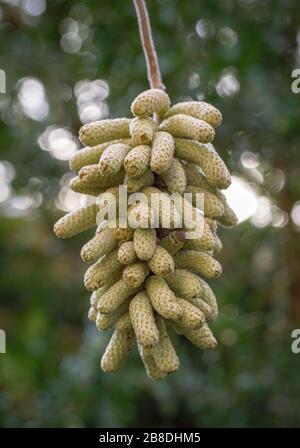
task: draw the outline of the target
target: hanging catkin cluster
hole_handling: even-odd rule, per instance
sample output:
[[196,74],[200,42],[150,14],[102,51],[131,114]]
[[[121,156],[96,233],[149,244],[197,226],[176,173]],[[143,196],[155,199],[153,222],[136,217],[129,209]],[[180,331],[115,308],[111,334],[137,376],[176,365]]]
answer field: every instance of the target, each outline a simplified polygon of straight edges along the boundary
[[[222,267],[214,257],[223,247],[217,235],[217,223],[227,227],[236,225],[236,217],[221,191],[230,185],[230,174],[211,143],[222,120],[222,115],[216,108],[204,102],[192,101],[179,103],[171,107],[168,95],[163,90],[151,89],[140,94],[132,103],[131,110],[134,118],[107,119],[86,124],[80,129],[79,138],[85,147],[74,154],[70,161],[70,167],[78,174],[71,182],[71,188],[76,192],[96,197],[92,204],[69,213],[56,223],[54,229],[58,237],[67,238],[96,226],[97,214],[107,203],[100,193],[109,192],[118,200],[119,185],[127,185],[127,193],[142,192],[149,198],[154,192],[159,196],[158,219],[156,229],[147,226],[153,217],[151,207],[141,203],[129,205],[128,209],[136,218],[136,225],[111,228],[97,222],[96,234],[82,247],[81,254],[83,261],[90,264],[84,278],[85,287],[91,292],[89,316],[100,332],[113,328],[111,339],[101,359],[101,367],[106,372],[116,372],[122,365],[129,352],[136,343],[148,375],[152,379],[156,380],[178,370],[180,363],[168,333],[167,329],[172,328],[202,350],[213,349],[217,344],[209,325],[218,316],[218,307],[214,293],[202,277],[216,278],[221,275]],[[192,213],[199,213],[194,200],[197,193],[202,193],[204,201],[203,233],[196,239],[186,239],[188,227],[175,228],[175,216],[179,212],[170,199],[170,193],[179,193],[184,206],[184,193],[192,193]],[[164,215],[168,209],[171,216],[169,224],[165,226]]]

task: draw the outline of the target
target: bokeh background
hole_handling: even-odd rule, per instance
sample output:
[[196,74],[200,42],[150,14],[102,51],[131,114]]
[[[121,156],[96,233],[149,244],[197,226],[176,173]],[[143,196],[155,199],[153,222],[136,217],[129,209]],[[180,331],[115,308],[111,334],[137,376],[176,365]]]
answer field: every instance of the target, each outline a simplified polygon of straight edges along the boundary
[[148,86],[132,1],[118,0],[76,1],[66,0],[0,0],[0,67],[7,75],[7,94],[0,94],[0,326],[7,335],[7,354],[0,354],[0,427],[103,427],[108,426],[275,427],[300,426],[300,356],[291,352],[291,330],[300,326],[300,181],[299,95],[291,93],[292,70],[300,66],[300,9],[297,0],[147,0],[164,81],[173,102],[187,98],[204,99],[218,106],[224,114],[224,123],[217,132],[216,147],[233,173],[233,183],[227,194],[241,221],[235,229],[221,231],[224,247],[220,257],[224,270],[222,278],[212,283],[220,304],[220,315],[213,328],[219,343],[216,351],[202,353],[181,337],[174,342],[182,363],[180,371],[158,384],[148,380],[136,352],[132,353],[121,372],[115,375],[105,375],[100,371],[99,360],[110,335],[99,333],[87,319],[89,298],[83,286],[82,277],[86,268],[80,260],[80,247],[91,235],[85,234],[66,241],[57,240],[52,231],[53,222],[64,212],[80,205],[80,198],[68,190],[68,156],[80,146],[76,134],[81,124],[95,119],[128,115],[130,104],[135,95]]

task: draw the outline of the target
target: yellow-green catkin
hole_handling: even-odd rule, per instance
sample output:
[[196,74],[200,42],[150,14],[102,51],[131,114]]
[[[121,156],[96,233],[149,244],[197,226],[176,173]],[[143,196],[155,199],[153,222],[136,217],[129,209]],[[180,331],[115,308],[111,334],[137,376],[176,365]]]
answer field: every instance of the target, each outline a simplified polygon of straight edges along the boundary
[[98,163],[93,165],[88,165],[80,169],[78,177],[79,177],[78,183],[83,187],[84,186],[89,188],[102,187],[109,187],[116,186],[122,183],[125,175],[125,170],[121,169],[117,172],[113,174],[103,175],[100,172]]
[[180,366],[180,362],[175,350],[167,333],[163,319],[157,316],[156,320],[156,324],[158,328],[159,332],[159,343],[152,348],[151,351],[154,361],[158,368],[163,372],[171,373],[177,371]]
[[186,138],[198,141],[202,143],[207,143],[211,142],[214,138],[215,134],[214,128],[206,122],[190,116],[183,114],[178,114],[165,119],[162,123],[159,128],[160,130],[165,131],[171,133],[175,137]]
[[145,278],[149,275],[150,271],[148,266],[146,262],[140,262],[140,261],[127,266],[126,266],[124,270],[123,271],[123,280],[130,286],[136,288],[134,287],[139,287],[144,282]]
[[131,106],[131,110],[134,116],[150,116],[156,114],[162,116],[167,112],[170,106],[170,101],[169,97],[163,90],[159,89],[150,89],[143,92],[136,97]]
[[126,173],[129,177],[138,177],[142,176],[149,167],[150,158],[151,154],[151,147],[147,145],[143,144],[144,145],[139,145],[130,150],[126,157],[124,161],[124,166]]
[[135,229],[133,239],[134,244],[134,248],[137,256],[140,260],[146,261],[151,259],[154,253],[156,246],[156,231],[153,229]]
[[123,364],[134,344],[135,338],[133,329],[124,333],[123,331],[115,330],[112,336],[103,356],[101,360],[101,367],[104,372],[108,373],[112,373],[116,372],[121,368]]
[[137,259],[137,255],[134,246],[134,242],[132,241],[126,241],[119,247],[118,252],[118,259],[120,263],[124,265],[128,265],[133,263],[138,260]]
[[180,306],[177,302],[176,296],[173,292],[169,287],[167,283],[163,278],[156,276],[149,276],[146,281],[146,289],[151,301],[152,305],[156,312],[162,316],[167,319],[178,319],[182,314],[182,310]]
[[70,187],[74,192],[92,196],[97,197],[104,192],[105,192],[105,187],[90,187],[86,185],[82,182],[78,176],[70,180]]
[[167,118],[174,115],[181,114],[189,115],[195,118],[205,121],[215,128],[221,124],[222,120],[222,115],[220,111],[212,105],[205,102],[199,101],[189,101],[185,102],[181,102],[172,106],[166,115]]
[[165,378],[168,373],[169,372],[164,372],[159,369],[155,362],[153,357],[151,353],[151,349],[148,349],[144,347],[140,344],[138,344],[138,348],[140,356],[143,362],[146,372],[148,376],[151,380],[156,381]]
[[170,133],[160,131],[156,133],[152,143],[152,147],[150,165],[152,171],[158,174],[162,173],[169,169],[172,163],[175,146],[174,139]]
[[168,284],[170,288],[174,291],[177,296],[184,298],[191,298],[200,297],[202,294],[202,286],[200,278],[195,274],[184,269],[175,269],[173,273],[170,274],[164,278]]
[[69,238],[86,230],[96,225],[96,220],[97,214],[99,209],[97,204],[92,204],[87,206],[86,206],[70,212],[56,222],[54,226],[54,231],[57,237],[62,238]]
[[88,291],[95,291],[109,281],[109,279],[118,276],[119,272],[122,267],[118,260],[118,249],[113,250],[113,251],[99,259],[97,262],[89,267],[85,274],[84,279],[85,286]]
[[175,230],[177,231],[172,231],[160,241],[160,245],[169,252],[170,255],[173,255],[183,248],[185,239],[185,232],[183,231],[179,231]]
[[212,332],[205,322],[200,328],[194,329],[183,328],[179,326],[177,329],[193,344],[200,349],[205,350],[213,349],[217,346],[217,342]]
[[230,174],[225,164],[211,144],[204,145],[196,141],[180,138],[175,138],[175,156],[178,158],[197,165],[201,167],[209,184],[220,189],[225,189],[230,185],[231,181]]
[[183,193],[186,189],[187,184],[186,179],[185,172],[181,163],[178,159],[173,159],[173,161],[169,169],[168,169],[161,174],[161,177],[170,193]]
[[97,314],[96,322],[96,326],[99,331],[105,331],[113,326],[118,319],[126,312],[127,312],[129,308],[129,304],[130,300],[127,300],[121,304],[115,311],[107,314],[104,314],[98,311]]
[[148,262],[149,267],[154,274],[163,276],[168,274],[174,271],[174,262],[173,258],[166,249],[159,245],[157,245],[154,252],[152,257]]
[[104,150],[109,146],[116,143],[120,143],[129,144],[130,139],[120,139],[106,142],[95,146],[88,146],[75,152],[71,157],[69,163],[70,169],[77,172],[84,166],[94,164],[98,164],[100,158]]
[[206,253],[193,250],[183,250],[175,254],[174,257],[175,265],[177,268],[190,269],[194,271],[199,272],[205,276],[209,278],[216,278],[220,276],[222,272],[222,268],[219,262]]
[[101,256],[105,255],[115,249],[117,245],[117,241],[114,236],[114,229],[108,228],[104,228],[83,246],[81,252],[81,256],[82,260],[88,263],[93,263],[97,261]]
[[137,117],[130,122],[129,129],[131,137],[131,141],[133,145],[149,145],[152,141],[157,125],[155,121],[152,118],[148,117],[143,118]]
[[[186,193],[190,193],[192,196],[192,202],[195,207],[197,206],[197,197],[203,198],[203,211],[205,216],[212,219],[217,219],[221,218],[224,212],[224,207],[221,201],[216,195],[209,191],[203,188],[192,185],[188,185],[186,188]],[[198,203],[202,206],[201,201]]]
[[150,348],[156,345],[159,341],[159,333],[155,321],[154,317],[153,310],[150,299],[146,291],[141,291],[131,300],[129,308],[130,316],[131,320],[136,336],[137,340],[142,346],[146,348]]
[[115,175],[121,168],[123,164],[125,158],[131,148],[130,146],[122,143],[116,143],[106,148],[101,156],[99,163],[99,168],[100,174],[104,175],[109,176]]
[[137,292],[137,289],[130,286],[122,279],[117,282],[104,294],[99,298],[98,305],[98,311],[104,314],[108,314],[114,312],[124,301]]
[[182,311],[182,314],[178,321],[180,325],[184,328],[192,329],[199,328],[204,323],[205,319],[205,317],[202,311],[187,300],[186,300],[182,298],[178,298],[177,297],[178,303],[181,307]]
[[108,141],[130,137],[129,126],[131,120],[126,118],[118,118],[116,119],[109,119],[91,122],[82,126],[79,132],[79,138],[81,142],[85,145],[91,146],[95,146]]

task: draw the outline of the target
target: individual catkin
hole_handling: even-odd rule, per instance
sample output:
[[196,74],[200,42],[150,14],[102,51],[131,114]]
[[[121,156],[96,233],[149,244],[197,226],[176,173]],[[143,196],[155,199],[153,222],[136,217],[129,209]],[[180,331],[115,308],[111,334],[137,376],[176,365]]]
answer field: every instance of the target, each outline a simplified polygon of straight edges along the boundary
[[78,176],[82,186],[85,186],[90,188],[101,187],[111,187],[116,186],[123,182],[125,174],[125,170],[121,169],[117,172],[113,174],[101,175],[98,163],[93,165],[88,165],[80,169]]
[[161,174],[161,177],[170,193],[181,193],[181,194],[185,191],[187,184],[185,172],[181,163],[178,159],[173,159],[173,161],[169,169],[168,169]]
[[160,244],[162,247],[168,251],[170,255],[173,255],[183,248],[185,239],[185,232],[181,230],[180,231],[174,230],[176,231],[170,231],[165,237],[161,239]]
[[122,143],[129,144],[130,139],[120,139],[106,142],[95,146],[88,146],[75,152],[70,158],[69,165],[71,170],[77,172],[84,166],[94,164],[98,164],[100,158],[104,150],[109,146],[116,143]]
[[163,90],[159,89],[150,89],[143,92],[136,97],[131,106],[131,112],[136,116],[151,116],[152,114],[156,114],[162,116],[167,112],[170,107],[170,100],[168,95]]
[[119,272],[122,267],[118,260],[118,249],[116,249],[104,256],[94,264],[89,267],[85,274],[84,278],[84,282],[85,286],[88,291],[95,291],[106,283],[109,279],[113,277],[118,276]]
[[151,353],[153,357],[155,363],[159,369],[163,372],[171,373],[177,371],[180,366],[180,362],[166,330],[165,325],[163,319],[158,316],[156,318],[156,324],[158,328],[159,332],[159,340],[158,344],[151,349]]
[[184,269],[175,269],[174,272],[164,277],[170,288],[174,291],[177,296],[184,298],[194,298],[202,296],[202,284],[200,278],[195,274]]
[[189,329],[195,329],[201,327],[205,320],[205,317],[202,311],[187,300],[178,297],[177,299],[180,306],[182,310],[182,314],[180,318],[178,320],[179,325],[183,327],[184,329],[188,328]]
[[81,180],[77,175],[76,177],[71,179],[70,182],[70,187],[74,192],[88,195],[97,197],[98,196],[105,191],[105,187],[91,187],[87,185],[83,182]]
[[215,294],[207,283],[207,282],[202,279],[201,278],[201,283],[203,292],[201,297],[211,308],[211,312],[210,319],[214,321],[217,317],[219,312],[218,310],[218,306]]
[[190,116],[183,114],[178,114],[165,119],[161,124],[159,129],[171,133],[175,137],[186,138],[198,141],[201,143],[210,143],[214,139],[215,133],[214,128],[206,122]]
[[125,138],[130,138],[129,125],[131,120],[126,118],[118,118],[116,119],[108,119],[104,120],[96,121],[86,124],[80,128],[79,134],[79,138],[81,142],[85,145],[91,146],[95,146],[107,141]]
[[170,108],[166,115],[168,117],[179,114],[184,114],[189,115],[195,118],[205,121],[215,128],[221,124],[222,120],[222,114],[218,109],[211,105],[205,102],[199,101],[188,101],[186,102],[181,102],[174,105]]
[[150,298],[152,305],[156,312],[162,316],[167,319],[178,319],[182,314],[182,310],[180,306],[177,302],[176,296],[173,292],[169,287],[167,283],[163,278],[156,276],[151,276],[147,278],[145,285],[147,292]]
[[130,121],[129,129],[131,137],[131,141],[133,145],[149,145],[152,141],[157,125],[155,121],[151,118],[147,117],[143,118],[138,117]]
[[144,282],[145,278],[149,275],[150,271],[148,266],[146,262],[137,262],[130,265],[126,266],[123,272],[122,278],[129,286],[134,287],[132,288],[139,287]]
[[231,182],[230,174],[225,164],[215,150],[212,145],[204,145],[196,141],[179,138],[175,138],[175,156],[180,159],[199,165],[203,171],[209,184],[220,189],[227,189]]
[[124,161],[124,166],[126,174],[130,177],[138,177],[142,176],[149,167],[151,152],[151,147],[147,145],[144,144],[133,147],[127,155]]
[[127,185],[128,193],[132,193],[137,192],[143,188],[144,187],[150,186],[153,184],[154,180],[154,176],[151,170],[150,169],[146,169],[144,173],[141,176],[137,177],[130,177],[126,176],[124,180],[124,184]]
[[114,312],[122,303],[136,292],[137,292],[137,289],[130,286],[127,283],[123,278],[117,282],[113,284],[109,290],[99,298],[98,305],[98,311],[104,314],[108,314]]
[[137,256],[140,260],[146,261],[151,259],[154,253],[156,246],[156,231],[153,229],[135,229],[133,239],[134,244],[134,248]]
[[114,229],[108,228],[104,228],[98,233],[82,247],[81,256],[82,260],[88,263],[93,263],[97,261],[101,256],[105,255],[115,249],[117,245],[117,241],[114,236]]
[[109,373],[117,372],[122,366],[129,353],[133,346],[135,341],[135,337],[133,329],[125,333],[117,330],[115,330],[105,351],[101,359],[101,367],[104,372]]
[[169,372],[164,372],[159,369],[155,362],[153,357],[151,353],[151,349],[147,349],[140,344],[138,344],[138,348],[140,356],[142,360],[147,374],[150,379],[156,381],[165,378],[168,373]]
[[97,329],[100,331],[105,331],[113,326],[116,322],[124,313],[128,311],[129,307],[130,299],[129,299],[124,302],[113,312],[108,314],[104,314],[100,312],[97,312],[96,325]]
[[130,317],[129,311],[128,311],[125,313],[116,321],[115,328],[117,330],[124,334],[125,333],[131,332],[133,329]]
[[61,218],[55,223],[54,227],[54,231],[57,237],[62,238],[69,238],[82,232],[96,225],[96,219],[99,208],[96,203],[90,205],[82,207],[76,210],[70,212]]
[[212,332],[205,322],[200,328],[194,329],[183,328],[177,325],[177,322],[175,328],[189,340],[193,344],[202,350],[208,350],[213,349],[217,346],[217,342]]
[[160,174],[169,169],[172,164],[175,146],[174,139],[170,133],[159,131],[161,132],[156,132],[155,136],[153,140],[152,145],[150,165],[152,171],[158,174]]
[[121,168],[123,164],[125,158],[131,148],[130,146],[122,143],[117,143],[107,147],[103,152],[99,161],[99,170],[101,175],[105,176],[111,176],[117,173]]
[[194,271],[199,272],[205,276],[209,278],[216,278],[220,276],[222,272],[222,268],[219,262],[206,253],[193,250],[182,250],[174,255],[174,259],[176,268],[190,269]]
[[129,308],[130,316],[131,320],[136,336],[138,343],[142,345],[145,348],[151,348],[156,345],[159,341],[159,333],[155,321],[154,317],[153,310],[150,299],[146,291],[141,291],[131,300]]
[[212,232],[208,223],[207,219],[205,217],[203,225],[203,231],[202,235],[198,238],[190,239],[186,239],[184,242],[184,248],[187,249],[198,250],[203,251],[212,250],[215,246],[215,240],[216,242],[215,236]]
[[238,221],[237,217],[235,213],[232,209],[227,202],[225,195],[222,192],[218,191],[217,193],[219,198],[221,201],[224,207],[224,212],[223,214],[218,220],[223,226],[228,227],[232,227],[236,225]]
[[197,199],[198,197],[200,207],[202,207],[202,199],[203,201],[203,211],[205,216],[212,219],[218,219],[222,217],[224,213],[224,207],[221,201],[216,195],[209,191],[203,188],[197,186],[191,185],[187,185],[185,192],[192,194],[192,202],[195,207],[197,206]]
[[124,265],[128,265],[133,263],[138,260],[137,259],[137,255],[134,246],[134,242],[132,241],[126,241],[119,247],[118,252],[118,259],[120,263]]
[[164,276],[169,274],[174,271],[174,262],[173,258],[166,249],[159,245],[156,245],[156,247],[152,257],[148,262],[149,267],[153,273],[157,275]]

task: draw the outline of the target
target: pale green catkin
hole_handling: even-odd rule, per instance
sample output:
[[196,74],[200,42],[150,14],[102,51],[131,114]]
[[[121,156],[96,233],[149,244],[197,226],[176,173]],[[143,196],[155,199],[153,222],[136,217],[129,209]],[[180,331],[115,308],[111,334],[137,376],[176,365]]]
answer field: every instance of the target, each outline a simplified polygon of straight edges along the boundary
[[130,137],[129,126],[131,120],[126,118],[118,118],[116,119],[109,119],[91,122],[82,126],[79,132],[79,138],[81,142],[85,145],[91,146],[95,146],[108,141],[119,139],[128,138]]
[[96,220],[97,214],[99,209],[97,204],[93,204],[86,206],[70,212],[66,215],[57,221],[54,226],[54,231],[57,237],[62,238],[69,238],[82,232],[96,225]]

